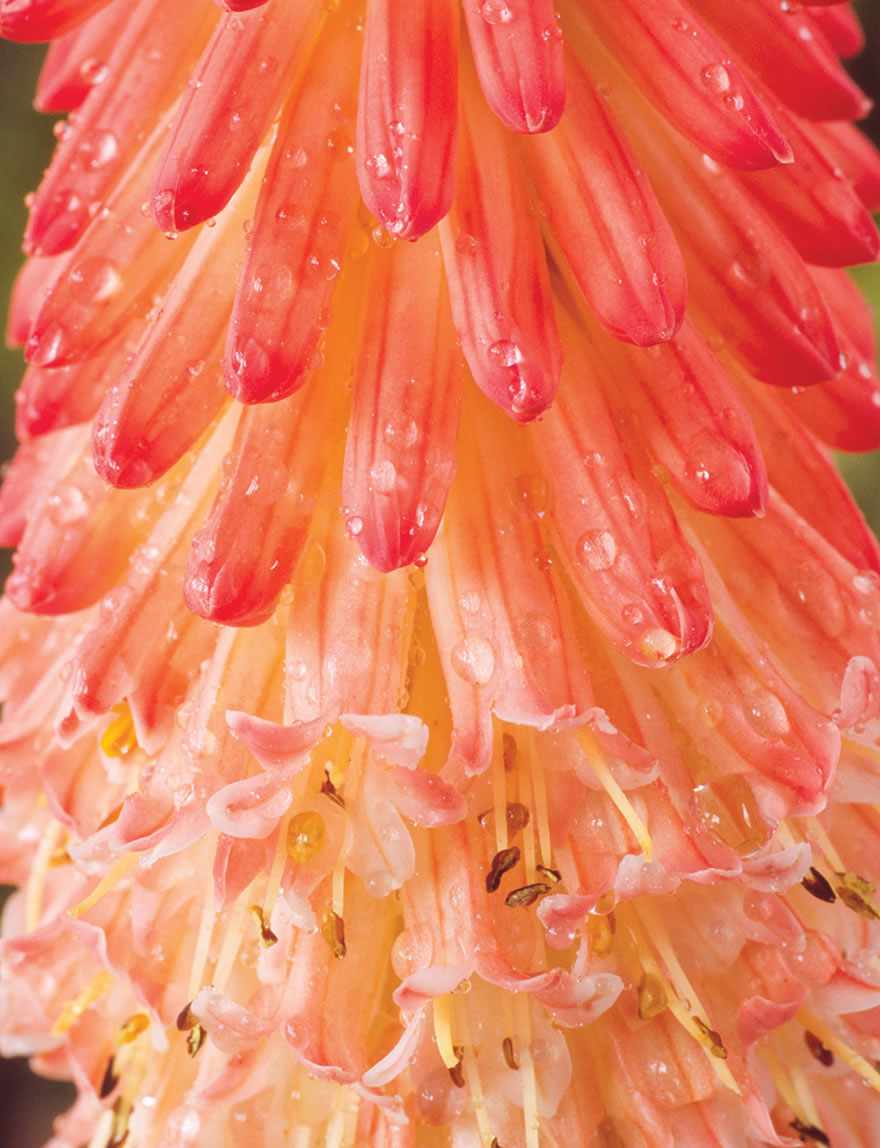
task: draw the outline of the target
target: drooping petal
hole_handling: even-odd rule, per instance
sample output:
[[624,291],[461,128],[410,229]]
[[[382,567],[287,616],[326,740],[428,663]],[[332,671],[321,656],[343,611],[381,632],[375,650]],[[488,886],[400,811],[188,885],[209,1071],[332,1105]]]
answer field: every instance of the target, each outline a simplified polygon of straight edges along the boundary
[[566,89],[562,34],[557,13],[551,0],[465,0],[464,11],[469,40],[482,90],[490,106],[506,127],[515,132],[536,133],[550,131],[559,121],[565,106]]
[[386,0],[368,0],[357,116],[357,175],[364,202],[392,236],[413,241],[433,227],[448,211],[453,198],[457,125],[458,21],[455,0],[416,0],[399,7]]
[[27,42],[51,40],[68,32],[108,4],[111,0],[3,0],[0,4],[0,35],[9,39]]
[[471,372],[482,390],[519,422],[536,418],[551,403],[558,385],[562,354],[554,319],[545,254],[537,226],[529,214],[524,174],[514,151],[489,112],[477,99],[469,98],[461,126],[454,206],[439,227],[454,322]]
[[382,571],[406,565],[429,548],[440,521],[455,467],[461,368],[456,350],[440,250],[425,243],[416,248],[398,246],[375,257],[368,289],[372,304],[365,320],[353,385],[351,418],[347,435],[343,482],[343,500],[350,523],[357,521],[356,540],[373,566]]
[[[321,9],[316,0],[304,0],[300,3],[269,6],[266,12],[249,16],[229,15],[222,17],[196,68],[188,90],[178,110],[154,178],[152,201],[153,218],[163,232],[178,232],[217,215],[225,207],[244,178],[289,88],[289,79],[304,56],[317,27]],[[255,87],[245,83],[245,77],[256,67],[261,80]]]
[[600,4],[590,5],[587,17],[650,101],[680,131],[719,162],[746,170],[771,167],[791,160],[790,146],[724,46],[684,0],[657,0],[648,6],[633,0],[621,0],[613,6]]
[[107,79],[107,60],[130,12],[119,4],[108,7],[71,32],[51,43],[41,70],[34,103],[38,110],[46,112],[70,111],[80,106],[93,87]]
[[832,48],[807,15],[795,10],[787,10],[781,20],[775,0],[756,0],[744,8],[734,8],[721,0],[692,0],[695,8],[700,11],[743,61],[755,70],[780,99],[795,112],[808,118],[823,120],[848,120],[861,118],[870,109],[870,101],[849,77],[838,61]]
[[[331,301],[345,254],[358,196],[353,177],[353,136],[354,100],[350,76],[357,63],[358,36],[352,21],[348,17],[308,63],[301,90],[287,105],[265,175],[232,312],[224,359],[227,388],[242,402],[275,401],[294,392],[320,360],[319,342],[331,318]],[[328,106],[334,110],[329,130],[324,118]]]
[[155,20],[153,0],[141,0],[131,12],[107,62],[108,81],[93,87],[77,115],[77,120],[64,137],[32,203],[25,241],[27,250],[51,254],[71,248],[132,161],[150,131],[141,109],[162,110],[173,102],[173,93],[182,85],[211,29],[211,0],[197,0],[180,7],[164,6],[161,20]]
[[573,63],[568,70],[569,113],[555,132],[529,140],[523,154],[554,240],[562,250],[587,301],[602,323],[617,337],[642,346],[662,342],[671,337],[683,319],[686,295],[685,269],[676,242],[647,181],[606,104],[596,92],[590,78]]

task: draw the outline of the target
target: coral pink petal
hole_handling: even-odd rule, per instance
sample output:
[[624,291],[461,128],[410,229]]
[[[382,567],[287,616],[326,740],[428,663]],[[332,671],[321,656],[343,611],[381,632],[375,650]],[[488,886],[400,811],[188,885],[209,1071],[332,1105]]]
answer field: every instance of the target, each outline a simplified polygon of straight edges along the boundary
[[111,0],[0,0],[0,35],[8,39],[27,42],[35,42],[53,39],[70,31],[107,5]]
[[19,270],[14,283],[7,322],[6,339],[10,346],[23,346],[27,340],[33,321],[43,304],[50,288],[62,276],[69,261],[69,256],[59,258],[30,258]]
[[414,715],[393,713],[389,714],[340,714],[340,723],[353,735],[366,738],[377,753],[389,763],[412,770],[416,768],[426,753],[429,734],[428,728],[422,720]]
[[[685,254],[693,308],[700,318],[718,329],[732,353],[758,378],[781,386],[804,385],[829,379],[839,371],[839,348],[835,331],[822,298],[809,276],[803,259],[742,187],[737,177],[678,145],[670,136],[661,155],[657,140],[644,131],[639,141],[651,150],[651,168],[657,163],[655,185]],[[671,153],[678,151],[673,164]]]
[[867,209],[873,211],[880,209],[880,153],[872,142],[852,124],[844,122],[814,124],[812,130],[815,138],[852,184]]
[[[230,15],[222,17],[194,73],[179,108],[154,179],[151,203],[155,222],[164,232],[178,232],[215,216],[225,207],[247,173],[288,91],[291,79],[314,35],[322,9],[317,0],[305,0],[301,3],[272,5],[265,12],[248,16]],[[257,85],[246,82],[254,69],[260,77]]]
[[702,151],[734,169],[760,169],[791,161],[791,150],[772,117],[729,56],[727,48],[682,0],[654,0],[649,6],[636,0],[619,0],[613,6],[599,3],[589,5],[589,19],[653,105]]
[[596,334],[595,350],[606,366],[601,373],[607,398],[635,437],[643,439],[658,462],[666,467],[675,486],[697,507],[707,512],[732,517],[748,516],[762,511],[766,505],[767,481],[764,459],[748,414],[734,384],[691,321],[687,319],[675,338],[648,357]]
[[[162,19],[157,21],[152,0],[142,0],[132,8],[107,63],[108,81],[94,87],[79,111],[77,119],[61,141],[32,204],[25,239],[27,250],[51,254],[71,248],[138,152],[157,113],[168,107],[191,69],[210,30],[213,8],[209,0],[195,0],[182,6],[163,8]],[[148,118],[143,115],[143,108],[151,109]]]
[[384,576],[373,570],[334,513],[303,558],[292,587],[300,608],[291,614],[287,640],[288,659],[292,669],[287,681],[286,710],[302,721],[322,716],[331,721],[340,713],[388,713],[397,710],[398,670],[400,655],[401,623],[408,584],[406,572],[396,571]]
[[[491,753],[490,710],[506,720],[541,728],[576,717],[592,706],[589,680],[556,575],[542,559],[543,541],[538,525],[551,497],[550,487],[516,445],[519,437],[493,412],[487,409],[475,424],[462,428],[462,466],[450,495],[450,508],[426,568],[426,584],[454,719],[453,760],[460,760],[468,772],[481,772]],[[496,481],[507,496],[494,500],[491,492]]]
[[35,107],[42,112],[63,112],[78,108],[92,89],[107,79],[107,60],[131,13],[128,7],[118,4],[112,4],[84,24],[52,43],[49,48],[40,73],[35,100]]
[[11,462],[0,486],[0,545],[9,547],[18,546],[28,522],[54,485],[50,475],[67,472],[73,468],[82,449],[82,432],[68,432],[45,440],[27,443],[20,448]]
[[792,147],[799,176],[797,180],[791,179],[787,168],[743,175],[744,184],[763,207],[805,260],[811,263],[835,267],[872,261],[880,250],[880,238],[869,213],[854,189],[842,176],[841,170],[823,149],[813,132],[780,109],[776,114]]
[[82,364],[76,363],[66,367],[28,367],[16,396],[16,432],[22,440],[81,423],[92,418],[98,410],[111,382],[120,376],[128,365],[137,343],[136,337],[127,338],[127,330]]
[[[5,593],[18,609],[53,615],[82,609],[96,602],[126,575],[129,558],[138,544],[138,532],[132,527],[141,506],[108,493],[105,485],[96,474],[86,451],[47,492],[39,512],[31,515],[13,561],[13,571],[6,583]],[[136,501],[142,504],[150,498],[142,495]]]
[[843,59],[848,59],[859,55],[865,48],[865,35],[856,12],[848,3],[838,3],[808,13],[808,18],[825,38],[833,50]]
[[665,494],[638,451],[628,455],[598,385],[591,380],[597,367],[588,347],[573,325],[566,339],[568,387],[561,388],[558,401],[532,433],[538,458],[553,460],[553,472],[545,480],[553,483],[554,511],[550,525],[567,568],[594,619],[610,639],[641,664],[663,664],[703,646],[712,630],[710,605],[697,558],[683,540]]
[[[330,306],[358,199],[351,155],[355,104],[351,75],[357,66],[359,38],[347,20],[308,64],[301,92],[288,102],[270,158],[233,307],[224,359],[227,387],[236,398],[247,403],[275,401],[296,391],[319,360],[318,344],[331,318]],[[329,135],[325,118],[329,107],[333,109]]]
[[351,416],[347,434],[343,479],[343,501],[350,524],[357,523],[356,540],[370,562],[383,572],[408,564],[429,549],[444,511],[448,489],[454,475],[462,367],[456,347],[441,256],[436,246],[426,241],[417,247],[398,245],[374,256],[369,283],[369,305],[354,375]]
[[194,537],[185,573],[184,598],[191,611],[212,621],[238,625],[256,625],[272,614],[283,587],[290,581],[304,546],[314,507],[314,492],[327,465],[321,453],[308,449],[313,425],[322,425],[327,431],[336,422],[332,388],[318,384],[281,409],[261,407],[247,410],[241,420],[230,462],[229,478],[218,493],[208,519]]
[[683,320],[687,289],[684,265],[675,238],[646,179],[605,102],[598,96],[589,77],[573,63],[569,66],[569,113],[553,133],[530,140],[524,154],[543,211],[553,235],[568,262],[587,301],[602,323],[617,337],[642,346],[668,341]]
[[454,321],[468,365],[480,389],[519,422],[536,418],[552,401],[558,386],[562,354],[555,323],[545,253],[537,226],[529,211],[524,175],[513,148],[489,112],[470,91],[461,128],[455,201],[449,215],[441,222],[440,233]]
[[457,127],[458,21],[456,0],[411,0],[401,7],[390,0],[370,0],[367,6],[357,117],[357,175],[365,204],[393,236],[413,240],[426,232],[448,212],[453,197]]
[[[227,398],[219,366],[220,350],[244,241],[241,221],[247,215],[253,198],[249,195],[237,200],[236,209],[225,213],[215,228],[203,230],[174,280],[153,323],[148,327],[128,368],[108,392],[95,419],[93,430],[94,459],[98,473],[112,485],[129,488],[152,483],[188,450],[214,418]],[[212,304],[205,312],[190,306],[195,282],[211,292]]]
[[192,247],[190,236],[172,245],[140,211],[147,190],[142,169],[153,165],[167,125],[160,123],[133,165],[108,198],[105,211],[93,220],[64,264],[64,272],[56,278],[33,321],[25,347],[26,360],[40,366],[57,366],[88,358],[133,318],[143,320]]
[[[880,547],[827,453],[808,430],[790,415],[814,406],[814,396],[820,398],[826,388],[808,390],[801,395],[789,396],[754,384],[745,390],[745,397],[768,458],[772,460],[772,479],[774,488],[791,507],[814,527],[858,570],[875,570],[880,574]],[[823,408],[829,424],[834,424],[833,404],[829,401],[818,403],[817,415]],[[880,421],[875,417],[875,434],[880,435]]]
[[566,88],[562,32],[553,0],[465,0],[464,10],[469,40],[480,83],[487,102],[506,127],[513,131],[525,133],[547,132],[558,124],[565,106]]
[[777,0],[754,0],[745,7],[734,7],[721,0],[693,0],[695,7],[704,15],[734,52],[755,71],[773,92],[793,111],[810,119],[827,120],[849,120],[861,118],[871,108],[871,102],[850,78],[839,62],[833,49],[807,14],[789,10],[781,20]]

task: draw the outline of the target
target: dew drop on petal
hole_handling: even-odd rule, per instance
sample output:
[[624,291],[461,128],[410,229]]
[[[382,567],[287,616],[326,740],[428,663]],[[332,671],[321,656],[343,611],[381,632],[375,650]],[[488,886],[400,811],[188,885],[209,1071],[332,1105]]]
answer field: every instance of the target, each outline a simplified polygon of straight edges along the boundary
[[499,340],[492,343],[488,348],[487,354],[490,363],[497,367],[512,367],[521,362],[524,356],[519,346],[510,340]]
[[451,661],[454,670],[462,679],[473,684],[484,685],[488,683],[495,669],[495,654],[492,644],[485,639],[468,637],[454,647],[451,652]]
[[608,530],[589,530],[579,537],[576,546],[578,556],[581,561],[592,570],[603,571],[611,569],[617,559],[617,545],[613,536]]
[[483,18],[487,23],[494,25],[506,23],[510,23],[513,18],[513,13],[504,0],[485,0],[481,6],[480,11]]
[[785,708],[779,698],[768,690],[758,689],[749,694],[745,699],[745,717],[754,730],[763,736],[772,738],[784,736],[791,728]]
[[703,83],[710,91],[720,94],[727,92],[731,84],[730,77],[726,67],[722,63],[708,65],[703,68],[700,75]]

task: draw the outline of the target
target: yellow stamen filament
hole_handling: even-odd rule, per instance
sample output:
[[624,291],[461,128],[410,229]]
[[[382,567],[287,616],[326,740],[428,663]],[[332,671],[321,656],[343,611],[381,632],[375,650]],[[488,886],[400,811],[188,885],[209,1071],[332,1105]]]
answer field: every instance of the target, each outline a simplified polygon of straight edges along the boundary
[[880,748],[869,744],[863,744],[850,737],[842,737],[842,748],[847,751],[876,763],[880,763]]
[[[345,847],[340,852],[332,873],[332,908],[337,917],[343,918],[344,902],[345,862]],[[348,838],[349,832],[347,827],[346,838]]]
[[85,1011],[109,989],[113,983],[113,978],[110,973],[105,970],[100,970],[89,982],[76,997],[66,1003],[61,1013],[52,1026],[50,1031],[52,1036],[61,1036],[68,1032]]
[[638,842],[646,861],[653,861],[653,847],[650,835],[645,824],[625,794],[616,781],[605,763],[595,739],[588,730],[582,728],[576,732],[578,741],[597,778],[633,833]]
[[529,753],[531,783],[534,796],[534,814],[537,830],[541,863],[551,868],[553,855],[551,842],[545,773],[536,751],[534,741],[534,731],[531,731]]
[[214,923],[217,915],[214,908],[213,897],[205,894],[201,915],[198,934],[191,967],[190,977],[187,991],[188,999],[192,999],[203,985],[205,969],[207,963],[213,931]]
[[334,1110],[328,1122],[324,1143],[324,1148],[354,1148],[356,1141],[356,1136],[359,1105],[359,1098],[352,1090],[345,1088],[339,1090],[336,1094]]
[[262,905],[262,914],[264,923],[268,925],[276,901],[279,894],[284,867],[288,858],[287,838],[290,815],[285,815],[280,822],[275,852],[272,867],[270,872]]
[[25,912],[26,931],[30,933],[36,930],[40,921],[42,896],[48,871],[62,832],[61,826],[52,820],[43,834],[35,856],[27,886]]
[[531,1045],[532,1034],[528,1000],[525,994],[519,993],[514,996],[514,1007],[516,1015],[516,1027],[517,1045],[523,1101],[524,1124],[527,1148],[540,1148],[539,1137],[539,1122],[537,1104],[537,1085]]
[[[708,1023],[701,1019],[709,1015],[681,966],[663,924],[647,905],[640,905],[640,913],[653,945],[668,971],[668,979],[652,956],[645,940],[634,930],[638,959],[645,973],[654,978],[655,985],[665,989],[668,1009],[679,1023],[701,1044],[713,1069],[721,1082],[740,1096],[741,1090],[713,1038]],[[690,1010],[684,1007],[683,1001],[690,1001]]]
[[494,760],[492,768],[492,783],[496,840],[496,853],[507,849],[509,843],[507,817],[507,786],[504,763],[503,736],[496,724],[495,735],[495,747]]
[[840,857],[818,819],[814,817],[805,818],[805,822],[808,827],[808,835],[821,849],[831,867],[837,872],[845,872],[847,868]]
[[448,993],[441,996],[433,998],[433,1021],[438,1050],[446,1068],[452,1070],[459,1064],[459,1057],[455,1050],[452,1029],[452,1021],[451,998]]
[[130,1043],[149,1028],[150,1022],[149,1016],[144,1013],[137,1013],[128,1018],[114,1036],[114,1044],[118,1046]]
[[227,981],[233,970],[247,927],[245,903],[246,892],[231,907],[221,949],[217,959],[212,979],[213,986],[219,991],[224,991]]
[[821,1128],[821,1123],[818,1118],[810,1119],[807,1110],[802,1104],[802,1096],[795,1086],[792,1073],[785,1068],[771,1047],[767,1046],[761,1050],[761,1055],[771,1074],[777,1091],[787,1106],[794,1112],[795,1116],[803,1124]]
[[823,1045],[847,1064],[880,1094],[880,1072],[860,1054],[806,1008],[802,1008],[797,1015],[798,1021],[818,1038]]
[[127,853],[120,856],[92,892],[76,906],[68,911],[68,916],[75,920],[95,905],[107,893],[123,880],[126,875],[134,868],[140,856],[136,853]]
[[99,744],[102,751],[107,757],[123,757],[128,755],[138,744],[130,708],[125,701],[112,709],[118,715],[111,723],[100,738]]
[[[484,1148],[490,1148],[494,1140],[489,1123],[487,1110],[468,1021],[466,1005],[462,1004],[456,1009],[456,1023],[462,1039],[460,1064],[470,1096],[479,1132]],[[533,1145],[530,1141],[527,1148],[536,1148],[537,1142]]]

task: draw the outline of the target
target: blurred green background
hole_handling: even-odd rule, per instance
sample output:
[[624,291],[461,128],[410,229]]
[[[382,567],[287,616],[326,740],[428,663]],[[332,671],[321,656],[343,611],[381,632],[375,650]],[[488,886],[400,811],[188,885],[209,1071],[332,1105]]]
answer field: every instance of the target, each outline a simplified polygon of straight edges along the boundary
[[[25,224],[24,194],[36,187],[53,145],[52,120],[33,112],[31,101],[44,48],[40,46],[10,45],[0,41],[0,242],[0,312],[4,312],[12,282],[21,262],[20,240]],[[51,1118],[71,1101],[69,1086],[40,1081],[30,1075],[24,1062],[0,1062],[0,1148],[38,1148],[51,1134]],[[880,452],[873,455],[841,458],[842,469],[874,527],[880,531]],[[24,368],[20,351],[0,346],[0,459],[8,458],[14,448],[13,394]],[[880,0],[869,0],[858,5],[869,36],[869,49],[851,68],[861,85],[880,100]],[[880,266],[858,269],[859,282],[880,314]],[[875,111],[866,123],[867,129],[880,144],[880,112]]]

